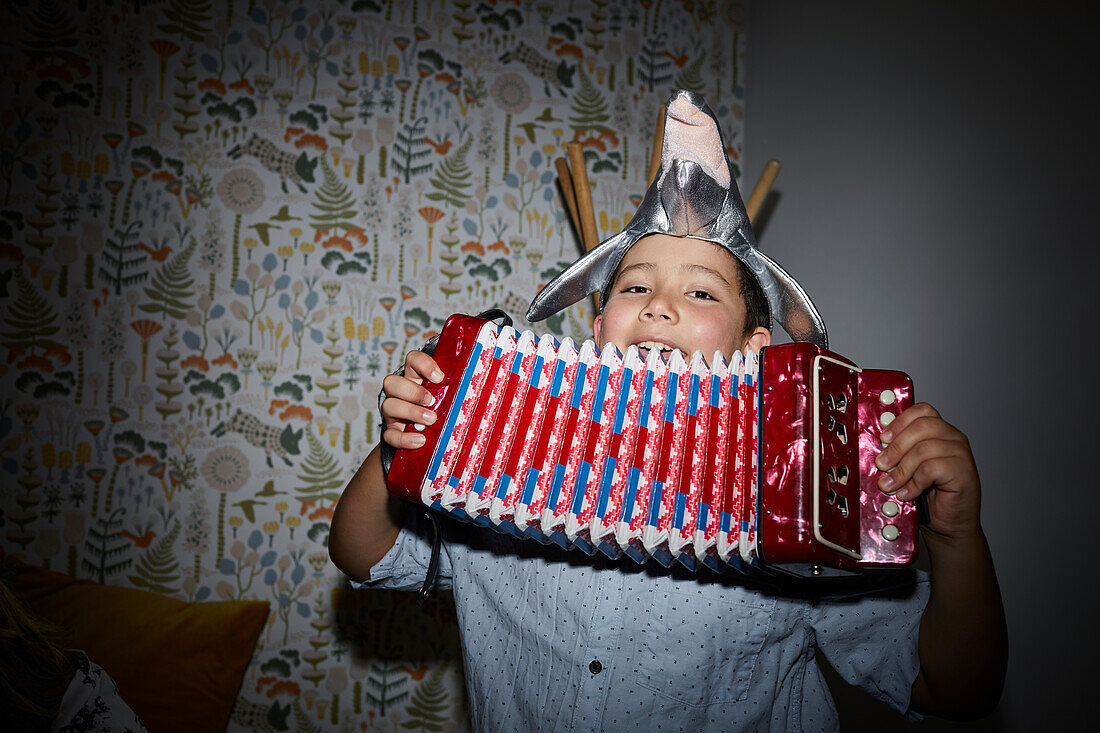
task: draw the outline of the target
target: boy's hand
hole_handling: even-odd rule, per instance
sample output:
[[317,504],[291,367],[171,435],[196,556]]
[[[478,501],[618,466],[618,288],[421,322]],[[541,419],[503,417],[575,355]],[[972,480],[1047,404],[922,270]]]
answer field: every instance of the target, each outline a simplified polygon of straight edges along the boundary
[[929,529],[951,538],[962,538],[980,532],[980,483],[974,459],[967,437],[955,427],[946,422],[932,406],[926,403],[919,403],[902,412],[882,434],[882,441],[888,445],[876,459],[876,466],[891,472],[879,481],[879,488],[901,500],[911,501],[926,491],[930,516]]
[[880,489],[908,502],[925,493],[931,517],[922,534],[928,551],[932,589],[920,623],[918,642],[920,669],[912,688],[910,704],[914,710],[965,721],[989,714],[1000,696],[1007,663],[1007,634],[1004,613],[990,550],[980,524],[980,483],[969,441],[963,433],[945,421],[931,405],[919,403],[901,413],[881,435],[886,447],[875,460],[878,467],[891,473],[880,479]]
[[[434,359],[422,351],[414,350],[405,355],[405,376],[389,375],[383,380],[383,387],[386,397],[381,406],[384,422],[383,440],[395,449],[413,449],[424,445],[425,437],[415,429],[416,425],[425,426],[433,424],[437,418],[435,412],[427,408],[432,404],[433,398],[427,390],[420,386],[426,379],[434,383],[442,382],[443,374]],[[414,426],[414,430],[401,430],[410,423]]]

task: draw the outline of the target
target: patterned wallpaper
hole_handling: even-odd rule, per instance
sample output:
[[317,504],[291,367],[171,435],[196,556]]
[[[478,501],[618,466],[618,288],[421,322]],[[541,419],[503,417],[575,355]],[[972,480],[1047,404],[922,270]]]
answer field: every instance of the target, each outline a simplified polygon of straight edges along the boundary
[[[329,522],[342,488],[380,434],[374,403],[382,378],[453,313],[498,305],[521,315],[534,291],[577,255],[576,239],[557,190],[553,161],[573,139],[584,147],[601,238],[621,227],[641,198],[658,107],[677,86],[702,92],[718,113],[736,163],[742,148],[744,38],[741,3],[700,0],[408,0],[114,0],[8,0],[0,10],[0,263],[0,538],[4,551],[55,570],[195,601],[257,597],[273,607],[242,689],[231,728],[256,730],[465,729],[468,725],[453,606],[446,595],[418,610],[411,594],[350,592],[326,555]],[[586,334],[591,313],[583,303],[540,326],[558,333]]]

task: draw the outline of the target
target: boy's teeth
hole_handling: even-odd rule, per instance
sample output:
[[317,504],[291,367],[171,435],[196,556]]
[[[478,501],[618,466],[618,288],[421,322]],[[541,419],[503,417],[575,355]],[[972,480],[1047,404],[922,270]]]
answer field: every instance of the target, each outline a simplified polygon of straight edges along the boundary
[[640,348],[653,349],[663,351],[670,351],[674,348],[669,345],[651,341],[643,341],[635,345]]

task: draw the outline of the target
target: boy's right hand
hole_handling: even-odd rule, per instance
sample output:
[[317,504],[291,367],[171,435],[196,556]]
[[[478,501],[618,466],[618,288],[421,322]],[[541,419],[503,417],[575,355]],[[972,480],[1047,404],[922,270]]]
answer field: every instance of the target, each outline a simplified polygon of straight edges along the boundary
[[[381,406],[384,423],[383,441],[395,449],[413,449],[425,445],[425,436],[416,429],[416,425],[425,426],[433,424],[437,418],[436,413],[429,408],[433,402],[431,394],[421,386],[425,380],[439,384],[443,379],[443,374],[434,359],[428,354],[414,349],[406,355],[404,375],[388,375],[383,382],[383,390],[386,396]],[[402,429],[410,424],[414,426],[413,430]]]

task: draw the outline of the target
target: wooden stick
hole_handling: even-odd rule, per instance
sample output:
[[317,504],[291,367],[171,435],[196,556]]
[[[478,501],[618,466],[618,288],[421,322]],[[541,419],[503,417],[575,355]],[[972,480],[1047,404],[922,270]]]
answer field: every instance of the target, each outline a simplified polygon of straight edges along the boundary
[[586,253],[598,244],[598,236],[591,193],[584,161],[583,151],[579,142],[570,142],[566,145],[568,154],[579,220],[581,225],[582,243]]
[[[586,253],[590,251],[598,245],[599,241],[594,212],[594,208],[584,160],[583,150],[579,142],[569,142],[566,146],[569,159],[569,167],[572,172],[572,178],[583,248]],[[598,293],[594,293],[592,297],[594,309],[593,313],[598,314],[600,309]]]
[[583,236],[581,223],[578,217],[577,204],[573,178],[570,172],[569,165],[564,157],[558,157],[555,161],[555,166],[569,215],[574,225],[576,231],[579,235]]
[[746,212],[751,223],[755,218],[761,206],[772,186],[780,169],[780,162],[775,159],[770,159],[766,164],[746,204]]
[[660,167],[662,157],[663,137],[666,114],[666,109],[663,104],[660,108],[652,150],[648,174],[647,178],[648,186],[652,184]]

